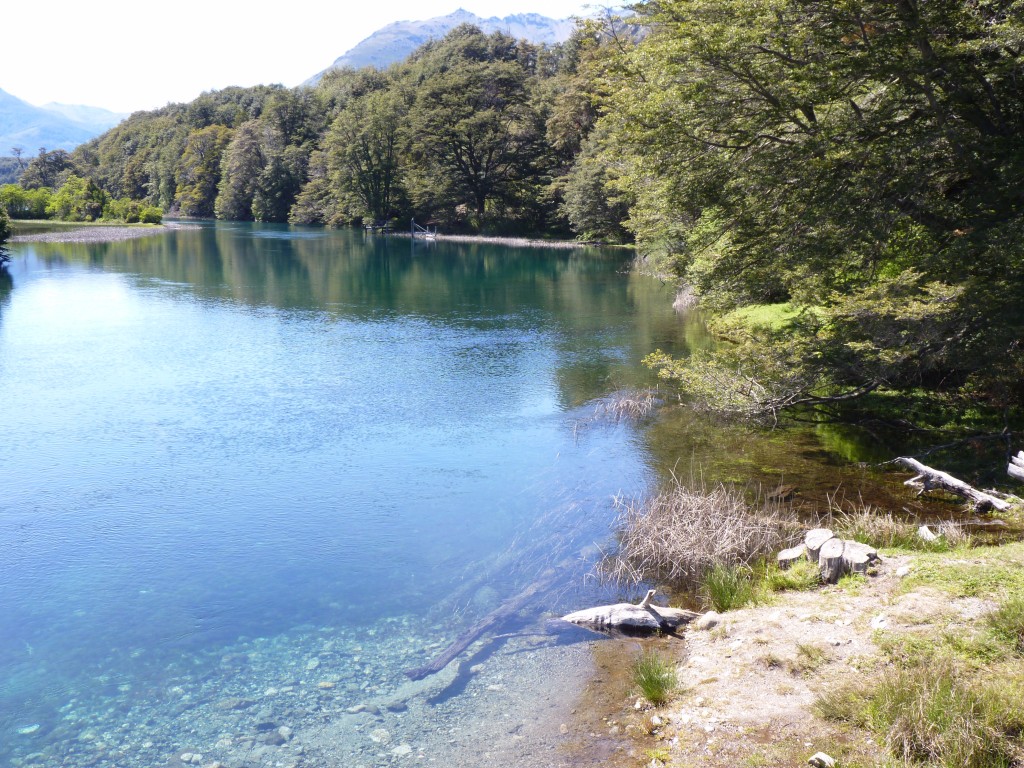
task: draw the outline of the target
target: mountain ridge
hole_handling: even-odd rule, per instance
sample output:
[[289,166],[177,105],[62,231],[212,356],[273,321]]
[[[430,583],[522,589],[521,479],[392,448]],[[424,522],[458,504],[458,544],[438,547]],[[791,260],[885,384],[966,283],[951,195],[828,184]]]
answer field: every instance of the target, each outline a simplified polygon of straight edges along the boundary
[[121,121],[125,116],[97,107],[51,103],[41,107],[34,106],[0,88],[0,156],[8,156],[16,147],[30,155],[42,147],[51,150],[63,149],[69,151],[109,129]]
[[460,8],[450,14],[422,20],[405,20],[393,22],[379,29],[340,56],[327,68],[309,78],[303,85],[313,85],[329,71],[349,67],[359,69],[368,66],[382,68],[404,59],[417,48],[432,39],[440,38],[459,25],[466,23],[476,26],[488,34],[498,31],[539,44],[553,44],[563,42],[569,37],[575,27],[574,19],[555,19],[534,13],[512,14],[508,16],[483,18]]

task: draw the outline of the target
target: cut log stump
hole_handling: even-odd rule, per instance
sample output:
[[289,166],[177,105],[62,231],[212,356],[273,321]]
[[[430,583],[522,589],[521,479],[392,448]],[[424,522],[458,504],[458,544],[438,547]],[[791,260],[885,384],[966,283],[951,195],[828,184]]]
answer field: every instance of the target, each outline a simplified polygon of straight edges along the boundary
[[818,561],[822,579],[827,583],[836,583],[845,571],[845,565],[843,557],[846,541],[833,537],[826,541],[820,548],[818,555]]
[[817,528],[807,532],[804,542],[806,546],[808,559],[814,562],[819,562],[819,551],[826,542],[834,537],[834,533],[830,529],[824,528]]
[[784,570],[790,567],[801,558],[805,556],[807,552],[807,548],[805,544],[800,545],[780,551],[777,556],[777,561],[780,568]]
[[854,541],[846,540],[843,547],[842,559],[845,572],[865,574],[872,563],[879,559],[878,551],[869,545]]

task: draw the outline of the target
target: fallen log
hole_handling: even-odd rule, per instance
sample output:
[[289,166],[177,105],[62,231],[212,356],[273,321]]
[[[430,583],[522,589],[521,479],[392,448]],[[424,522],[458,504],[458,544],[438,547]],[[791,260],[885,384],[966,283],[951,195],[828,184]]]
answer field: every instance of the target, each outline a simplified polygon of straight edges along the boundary
[[656,592],[652,588],[639,604],[623,603],[595,607],[574,612],[561,617],[564,621],[599,632],[617,631],[625,633],[651,633],[659,631],[673,632],[683,625],[699,617],[698,613],[682,609],[652,605],[651,602]]
[[405,671],[405,675],[413,680],[419,680],[442,670],[477,639],[495,625],[513,615],[526,605],[538,594],[552,587],[562,570],[558,568],[551,568],[514,597],[510,598],[476,622],[428,664]]
[[970,500],[978,511],[993,509],[1000,511],[1007,511],[1011,506],[1007,501],[975,488],[953,476],[925,465],[915,459],[908,457],[900,457],[895,460],[919,474],[909,480],[905,481],[905,485],[919,489],[918,495],[934,489],[940,489]]
[[1012,457],[1008,465],[1007,470],[1008,474],[1013,478],[1024,483],[1024,451],[1021,451]]

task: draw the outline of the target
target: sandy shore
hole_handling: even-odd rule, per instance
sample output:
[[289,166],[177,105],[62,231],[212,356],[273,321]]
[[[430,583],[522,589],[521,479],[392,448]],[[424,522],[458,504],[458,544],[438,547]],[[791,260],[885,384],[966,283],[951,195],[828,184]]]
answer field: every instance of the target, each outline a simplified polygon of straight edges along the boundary
[[164,234],[169,231],[189,227],[176,225],[151,225],[139,226],[117,225],[100,225],[78,226],[71,225],[64,229],[21,235],[15,235],[10,238],[9,243],[33,242],[74,243],[114,242]]

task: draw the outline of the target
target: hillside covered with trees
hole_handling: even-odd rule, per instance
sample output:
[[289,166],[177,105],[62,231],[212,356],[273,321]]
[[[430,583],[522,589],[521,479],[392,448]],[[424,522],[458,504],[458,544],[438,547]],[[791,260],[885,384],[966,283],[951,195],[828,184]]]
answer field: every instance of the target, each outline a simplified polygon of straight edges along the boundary
[[72,174],[110,195],[186,216],[335,226],[388,219],[430,221],[449,231],[560,236],[636,244],[639,256],[661,274],[672,275],[711,313],[713,327],[732,343],[681,361],[654,354],[650,362],[705,407],[769,420],[795,408],[833,413],[856,402],[911,414],[915,401],[927,402],[928,415],[971,419],[979,407],[1014,416],[1024,401],[1024,142],[1024,5],[1007,0],[979,3],[852,0],[824,5],[788,0],[661,0],[636,4],[629,22],[584,23],[566,44],[542,47],[463,25],[390,68],[331,71],[313,87],[231,88],[133,117],[54,164],[51,152],[34,159],[20,181],[24,188],[58,188]]

